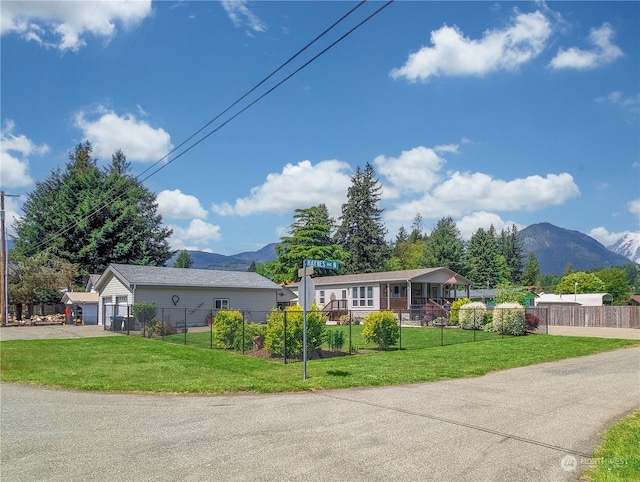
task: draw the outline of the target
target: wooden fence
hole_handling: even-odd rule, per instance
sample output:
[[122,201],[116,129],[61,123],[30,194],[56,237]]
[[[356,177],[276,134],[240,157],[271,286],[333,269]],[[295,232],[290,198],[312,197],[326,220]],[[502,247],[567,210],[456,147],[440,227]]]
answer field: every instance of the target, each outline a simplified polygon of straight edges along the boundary
[[625,328],[636,328],[640,329],[640,306],[553,306],[551,307],[531,307],[527,308],[527,312],[536,315],[540,321],[540,325],[559,326],[596,327]]

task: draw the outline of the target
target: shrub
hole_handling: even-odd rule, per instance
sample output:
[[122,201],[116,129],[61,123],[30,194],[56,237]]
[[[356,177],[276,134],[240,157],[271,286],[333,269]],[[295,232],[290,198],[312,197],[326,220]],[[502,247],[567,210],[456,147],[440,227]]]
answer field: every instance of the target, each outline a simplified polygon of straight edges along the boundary
[[493,322],[491,321],[484,325],[484,331],[487,332],[491,333],[494,332]]
[[471,303],[471,301],[467,298],[460,298],[462,299],[457,299],[451,304],[450,315],[449,321],[451,325],[458,325],[459,321],[459,310],[461,306]]
[[459,309],[459,324],[464,329],[482,329],[484,326],[484,316],[487,311],[486,305],[481,302],[472,302],[461,305]]
[[527,313],[525,316],[526,330],[529,332],[533,332],[537,330],[539,323],[539,318],[535,315],[531,313]]
[[493,312],[491,311],[486,311],[483,318],[483,325],[485,325],[485,326],[493,321]]
[[[213,331],[213,344],[216,348],[242,350],[243,346],[243,328],[247,327],[243,315],[239,311],[233,310],[223,310],[217,312],[214,320]],[[245,332],[245,339],[253,340],[251,339]]]
[[[286,347],[286,355],[293,357],[303,355],[303,312],[299,306],[290,306],[283,311],[275,309],[268,315],[265,339],[265,347],[269,353],[273,355],[284,356]],[[323,316],[318,307],[314,303],[311,310],[307,312],[307,354],[322,346],[323,333],[326,325],[327,318]],[[284,335],[284,327],[286,319],[286,341]]]
[[177,328],[172,325],[168,323],[156,320],[153,320],[147,323],[148,329],[148,336],[150,337],[154,335],[157,336],[165,336],[172,335],[177,333]]
[[445,317],[437,317],[432,321],[432,325],[437,326],[443,325],[447,325],[449,324],[449,320]]
[[525,310],[523,306],[518,303],[503,303],[496,306],[494,310],[493,321],[493,331],[497,333],[501,333],[515,336],[524,335],[526,326],[525,321]]
[[152,332],[150,324],[155,317],[157,313],[157,307],[155,303],[145,302],[137,303],[132,305],[132,313],[137,319],[140,323],[143,328],[148,327]]
[[326,333],[326,342],[330,350],[337,351],[341,351],[345,341],[345,334],[343,331],[339,331],[331,330]]
[[383,349],[396,343],[399,336],[399,328],[397,320],[394,313],[390,311],[383,311],[370,314],[364,318],[363,323],[362,335],[369,343],[376,343],[378,347]]
[[351,322],[351,325],[359,325],[362,321],[360,317],[353,316],[350,314],[344,314],[346,315],[341,315],[338,322],[339,325],[349,325]]

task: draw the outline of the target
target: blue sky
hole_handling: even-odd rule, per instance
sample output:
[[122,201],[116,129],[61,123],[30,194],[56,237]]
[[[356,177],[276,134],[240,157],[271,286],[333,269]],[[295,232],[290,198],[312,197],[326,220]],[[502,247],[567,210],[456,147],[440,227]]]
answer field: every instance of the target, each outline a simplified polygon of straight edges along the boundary
[[[466,239],[479,227],[516,225],[520,228],[544,221],[592,235],[607,246],[627,232],[640,232],[640,2],[395,2],[253,106],[173,162],[161,161],[163,168],[143,182],[157,197],[164,223],[174,229],[171,246],[227,254],[256,250],[285,234],[296,209],[325,203],[337,219],[355,168],[371,162],[383,187],[384,220],[392,240],[401,224],[408,228],[418,212],[428,233],[440,217],[452,216]],[[152,2],[15,2],[1,1],[1,189],[23,197],[6,199],[7,220],[19,215],[24,197],[55,168],[63,168],[74,145],[89,139],[102,165],[121,147],[138,176],[216,116],[357,4],[353,2],[242,1]],[[208,133],[383,5],[369,1],[225,116],[192,140]]]

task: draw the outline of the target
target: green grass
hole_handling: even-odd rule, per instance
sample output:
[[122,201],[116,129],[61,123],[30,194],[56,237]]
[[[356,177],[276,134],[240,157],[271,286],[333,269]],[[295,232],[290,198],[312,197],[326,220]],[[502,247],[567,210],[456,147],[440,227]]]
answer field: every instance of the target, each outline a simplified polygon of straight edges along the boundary
[[537,335],[421,349],[388,351],[310,361],[307,366],[307,381],[302,381],[302,366],[299,362],[286,364],[218,350],[204,349],[142,338],[125,336],[75,339],[0,341],[0,380],[7,382],[16,382],[72,389],[101,391],[179,393],[282,392],[362,386],[376,386],[422,382],[476,376],[492,371],[602,352],[619,348],[640,345],[638,341]]
[[595,449],[592,460],[596,464],[591,468],[583,473],[581,479],[595,482],[640,481],[640,410],[609,428],[600,446]]

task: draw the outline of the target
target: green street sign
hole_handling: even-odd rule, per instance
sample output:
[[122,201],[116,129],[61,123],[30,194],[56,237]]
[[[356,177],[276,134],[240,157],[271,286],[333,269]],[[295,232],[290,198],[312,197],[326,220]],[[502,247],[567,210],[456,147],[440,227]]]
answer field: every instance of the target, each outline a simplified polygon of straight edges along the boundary
[[324,260],[306,259],[304,261],[304,267],[322,268],[326,269],[339,270],[339,261]]

